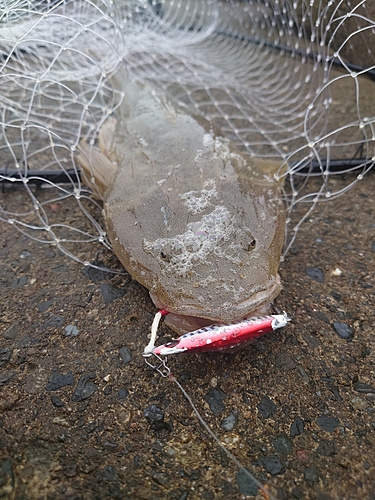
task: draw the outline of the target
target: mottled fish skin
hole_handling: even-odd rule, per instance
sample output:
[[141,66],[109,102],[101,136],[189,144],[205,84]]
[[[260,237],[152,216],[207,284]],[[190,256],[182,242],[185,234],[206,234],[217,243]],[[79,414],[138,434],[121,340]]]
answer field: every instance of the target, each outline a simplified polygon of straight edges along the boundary
[[[279,170],[280,162],[246,158],[234,150],[228,140],[215,134],[210,123],[203,119],[194,117],[170,103],[164,93],[147,83],[134,82],[123,85],[125,96],[116,120],[110,119],[102,128],[99,140],[100,152],[90,149],[84,142],[81,146],[80,162],[86,173],[86,180],[104,201],[104,211],[109,237],[117,256],[133,278],[147,287],[156,305],[178,315],[206,318],[210,322],[228,323],[248,316],[256,309],[273,301],[281,289],[278,268],[283,247],[285,223],[280,183],[274,179],[273,173]],[[189,325],[174,328],[181,331],[189,329]]]

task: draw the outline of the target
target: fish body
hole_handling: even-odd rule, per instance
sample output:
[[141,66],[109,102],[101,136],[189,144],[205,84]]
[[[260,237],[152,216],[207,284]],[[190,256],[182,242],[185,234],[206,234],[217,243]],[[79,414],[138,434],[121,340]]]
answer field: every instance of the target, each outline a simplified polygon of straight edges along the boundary
[[133,82],[127,83],[119,82],[124,92],[124,99],[115,119],[108,120],[101,129],[99,140],[100,152],[82,142],[79,160],[85,173],[86,181],[104,202],[104,213],[109,237],[117,256],[132,277],[147,287],[156,306],[169,311],[168,324],[179,333],[193,330],[211,323],[230,323],[249,316],[273,300],[281,290],[278,268],[283,245],[285,224],[280,182],[275,180],[273,173],[280,169],[280,163],[245,157],[234,149],[229,141],[204,118],[194,116],[170,101],[164,92],[148,83]]

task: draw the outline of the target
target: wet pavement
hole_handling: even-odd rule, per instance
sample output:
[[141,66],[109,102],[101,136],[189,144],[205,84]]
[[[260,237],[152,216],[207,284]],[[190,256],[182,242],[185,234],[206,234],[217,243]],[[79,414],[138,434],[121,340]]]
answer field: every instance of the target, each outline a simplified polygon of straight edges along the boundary
[[[145,365],[142,354],[155,310],[146,290],[126,274],[115,276],[90,270],[60,254],[54,247],[35,243],[3,224],[0,245],[0,499],[87,499],[120,498],[180,500],[189,499],[237,499],[256,494],[258,499],[266,498],[245,475],[232,464],[199,423],[191,407],[173,381],[165,379]],[[375,200],[374,175],[370,175],[343,197],[329,203],[321,219],[302,232],[280,269],[284,290],[275,303],[280,311],[286,311],[293,320],[284,328],[259,339],[237,354],[179,355],[168,360],[173,374],[189,394],[205,421],[234,455],[279,499],[349,500],[375,499],[375,332]],[[88,250],[90,259],[121,269],[111,252],[82,245],[82,253]],[[0,194],[8,210],[22,202],[22,193]],[[59,216],[69,223],[78,225],[79,215],[65,206]],[[160,344],[174,335],[162,325]]]

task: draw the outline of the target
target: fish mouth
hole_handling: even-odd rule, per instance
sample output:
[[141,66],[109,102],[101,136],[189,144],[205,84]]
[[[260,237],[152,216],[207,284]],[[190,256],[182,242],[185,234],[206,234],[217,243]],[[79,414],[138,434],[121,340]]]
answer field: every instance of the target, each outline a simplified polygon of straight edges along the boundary
[[277,274],[273,283],[269,288],[259,291],[244,301],[233,305],[229,311],[224,311],[220,308],[214,311],[212,310],[206,312],[190,306],[186,306],[178,309],[172,308],[162,302],[154,295],[149,293],[156,307],[169,312],[165,319],[165,324],[180,335],[214,324],[229,324],[241,320],[260,315],[266,315],[271,312],[272,302],[280,292],[282,287],[279,275]]

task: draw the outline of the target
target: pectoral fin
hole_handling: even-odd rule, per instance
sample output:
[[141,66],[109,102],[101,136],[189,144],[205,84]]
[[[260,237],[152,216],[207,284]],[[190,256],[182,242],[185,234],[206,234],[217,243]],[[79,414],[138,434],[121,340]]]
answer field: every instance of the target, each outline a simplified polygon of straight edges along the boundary
[[115,179],[117,172],[117,166],[109,160],[109,158],[99,151],[88,145],[86,141],[81,141],[78,148],[79,154],[77,160],[82,169],[81,176],[84,183],[93,190],[93,191],[100,199],[104,200],[106,192]]

